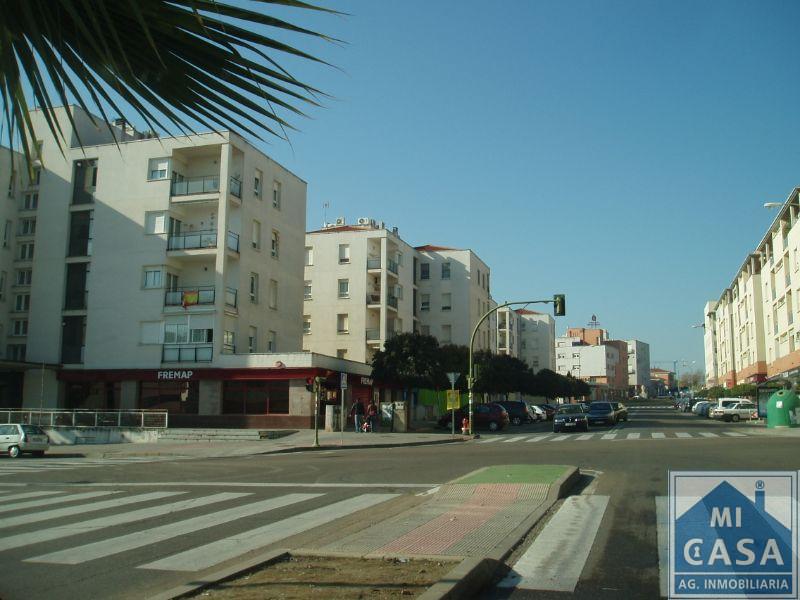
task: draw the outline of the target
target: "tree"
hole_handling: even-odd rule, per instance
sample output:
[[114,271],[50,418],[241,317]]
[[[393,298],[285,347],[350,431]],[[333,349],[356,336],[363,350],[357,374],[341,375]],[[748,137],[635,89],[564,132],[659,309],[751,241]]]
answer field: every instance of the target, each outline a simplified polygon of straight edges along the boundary
[[474,388],[478,392],[506,394],[513,392],[523,391],[528,384],[528,377],[530,370],[526,363],[512,356],[501,354],[499,355],[484,351],[476,354],[475,358],[479,368]]
[[536,373],[533,388],[534,391],[533,395],[543,396],[547,398],[553,399],[559,396],[562,389],[560,375],[548,369],[542,369]]
[[706,397],[710,400],[717,399],[723,397],[729,396],[731,394],[727,388],[720,386],[712,386],[714,387],[708,388]]
[[693,389],[702,385],[704,381],[704,374],[700,371],[689,371],[681,374],[678,384],[680,388],[688,388]]
[[379,351],[374,355],[372,363],[372,378],[379,382],[397,385],[404,388],[425,387],[434,388],[441,379],[442,370],[440,360],[438,341],[432,336],[413,333],[402,333],[386,341],[383,351]]
[[438,350],[441,372],[435,387],[442,389],[451,387],[446,374],[450,372],[459,372],[460,376],[456,383],[456,389],[463,391],[467,391],[468,353],[468,346],[451,344],[440,345]]
[[293,76],[278,64],[278,57],[291,57],[322,64],[328,64],[282,40],[295,34],[335,42],[329,37],[266,14],[264,4],[331,13],[336,12],[297,0],[249,0],[243,5],[221,0],[4,0],[0,14],[0,84],[9,148],[18,136],[30,164],[29,140],[37,139],[28,116],[27,90],[44,115],[50,130],[58,143],[66,142],[54,115],[54,105],[76,103],[89,112],[87,97],[108,123],[106,107],[123,117],[127,113],[119,106],[124,103],[152,129],[166,131],[165,122],[183,132],[193,131],[191,120],[208,129],[235,129],[258,138],[264,133],[286,138],[286,129],[293,128],[278,112],[304,114],[297,105],[314,106],[322,92]]
[[730,389],[728,395],[735,397],[742,397],[755,398],[757,395],[757,385],[753,384],[737,384]]

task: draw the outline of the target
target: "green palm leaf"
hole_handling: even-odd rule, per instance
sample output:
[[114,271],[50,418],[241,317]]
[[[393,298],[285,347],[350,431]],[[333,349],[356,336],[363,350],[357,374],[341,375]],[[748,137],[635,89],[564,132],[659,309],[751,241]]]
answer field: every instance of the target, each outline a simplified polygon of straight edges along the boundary
[[194,132],[191,122],[212,129],[236,129],[261,140],[264,134],[286,138],[286,131],[293,126],[277,113],[304,115],[301,105],[317,106],[323,92],[298,79],[280,66],[275,55],[286,55],[321,64],[329,64],[262,31],[307,36],[334,42],[338,40],[265,14],[263,4],[340,14],[334,11],[295,0],[248,0],[247,6],[236,6],[220,0],[0,0],[0,100],[3,104],[2,118],[10,148],[18,138],[26,158],[31,163],[29,142],[36,139],[28,114],[29,108],[26,90],[41,110],[52,133],[60,146],[65,140],[54,114],[54,106],[76,103],[90,113],[97,111],[108,122],[106,107],[125,117],[114,97],[121,98],[151,129],[167,131],[171,125],[184,133]]

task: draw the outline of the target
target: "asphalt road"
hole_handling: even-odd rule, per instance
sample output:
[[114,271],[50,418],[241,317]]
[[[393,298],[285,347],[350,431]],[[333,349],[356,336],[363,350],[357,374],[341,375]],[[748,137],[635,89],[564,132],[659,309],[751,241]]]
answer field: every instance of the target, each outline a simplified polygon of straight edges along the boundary
[[[67,458],[59,469],[38,471],[35,459],[0,459],[0,527],[6,547],[0,541],[0,596],[5,600],[20,598],[141,598],[193,579],[251,554],[236,554],[231,545],[247,553],[247,544],[233,539],[222,553],[219,546],[207,549],[224,561],[210,566],[189,551],[222,538],[269,525],[272,529],[260,533],[261,540],[278,539],[261,548],[299,546],[306,539],[335,536],[414,504],[420,492],[484,466],[517,463],[574,465],[597,476],[590,488],[593,494],[609,496],[609,502],[574,593],[490,589],[485,598],[655,598],[659,597],[655,497],[666,495],[668,469],[797,469],[796,439],[761,436],[727,436],[744,428],[665,410],[632,411],[629,422],[618,425],[609,439],[610,428],[594,427],[590,437],[578,440],[580,433],[556,442],[551,435],[531,444],[530,439],[547,434],[550,424],[525,425],[462,444],[406,448],[353,450],[215,459],[140,461],[104,466]],[[194,561],[204,569],[179,572],[165,568]],[[313,514],[322,522],[304,531],[302,522],[314,523]],[[358,507],[378,500],[378,507],[368,511]],[[332,525],[325,517],[343,516]],[[18,498],[19,494],[46,494]],[[692,437],[675,437],[680,431]]]

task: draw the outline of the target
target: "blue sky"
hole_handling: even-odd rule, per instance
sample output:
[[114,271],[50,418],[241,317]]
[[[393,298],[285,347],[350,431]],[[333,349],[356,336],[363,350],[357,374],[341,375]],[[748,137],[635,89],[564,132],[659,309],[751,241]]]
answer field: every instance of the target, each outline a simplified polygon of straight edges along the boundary
[[497,301],[567,295],[568,316],[557,320],[557,331],[586,324],[594,313],[614,337],[647,340],[653,361],[687,360],[703,367],[702,330],[689,327],[701,320],[705,300],[718,298],[774,216],[762,203],[783,200],[799,181],[800,85],[799,2],[680,1],[415,1],[325,0],[320,3],[347,13],[346,17],[282,10],[296,22],[347,41],[340,46],[302,38],[287,38],[336,65],[337,69],[287,61],[296,77],[307,79],[335,97],[308,119],[291,120],[302,130],[292,134],[292,147],[278,139],[259,146],[308,182],[308,225],[316,228],[323,220],[323,202],[331,203],[327,217],[372,217],[398,227],[405,241],[471,248],[492,267],[493,295]]
[[799,184],[800,54],[795,23],[800,22],[800,4],[788,2],[636,2],[392,2],[342,1],[325,4],[351,14],[345,18],[315,17],[310,23],[348,42],[345,47],[313,46],[344,71],[312,69],[306,71],[337,98],[292,136],[293,149],[274,142],[267,151],[309,181],[308,225],[321,224],[323,201],[332,204],[327,216],[372,216],[397,226],[409,243],[438,243],[474,249],[492,268],[494,297],[499,301],[567,293],[568,316],[557,321],[557,330],[585,325],[594,313],[613,336],[649,341],[652,361],[687,360],[703,367],[702,330],[689,327],[701,321],[704,301],[718,298],[774,216],[762,203],[782,200]]

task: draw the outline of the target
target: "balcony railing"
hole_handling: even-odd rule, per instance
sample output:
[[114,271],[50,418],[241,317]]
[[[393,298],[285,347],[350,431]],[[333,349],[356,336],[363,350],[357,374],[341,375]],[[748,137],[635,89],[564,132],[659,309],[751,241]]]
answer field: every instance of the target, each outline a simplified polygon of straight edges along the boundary
[[387,299],[387,304],[392,307],[396,309],[397,309],[398,305],[398,298],[394,296],[388,296]]
[[196,286],[194,287],[183,287],[171,290],[165,292],[165,306],[177,306],[204,305],[213,305],[215,302],[215,290],[214,286]]
[[216,231],[194,231],[196,232],[185,233],[169,236],[168,241],[168,250],[207,249],[217,248],[217,235]]
[[372,294],[367,294],[366,301],[368,305],[380,304],[381,302],[381,297],[380,293],[375,294],[371,293]]
[[387,267],[389,271],[395,274],[397,274],[399,269],[399,266],[397,262],[391,259],[387,259]]
[[166,363],[171,362],[211,362],[213,354],[213,346],[210,344],[164,344],[162,351],[162,362]]
[[234,177],[230,177],[229,184],[229,189],[231,194],[236,197],[240,199],[242,198],[242,182],[238,179]]
[[239,235],[233,232],[228,231],[226,240],[227,248],[235,252],[239,253]]
[[380,269],[381,267],[381,260],[378,256],[377,258],[368,258],[367,261],[367,269],[371,270],[372,269]]
[[204,176],[187,178],[181,181],[173,181],[171,187],[171,196],[181,196],[198,194],[219,192],[220,186],[219,175]]
[[367,329],[366,332],[366,340],[369,341],[376,341],[380,339],[380,330],[378,329]]
[[13,423],[37,425],[47,427],[115,427],[166,428],[168,424],[168,412],[161,410],[138,410],[134,411],[120,410],[116,411],[106,410],[101,411],[83,410],[6,410],[0,409],[0,423]]
[[233,288],[227,287],[225,290],[225,302],[226,306],[237,308],[238,290]]

